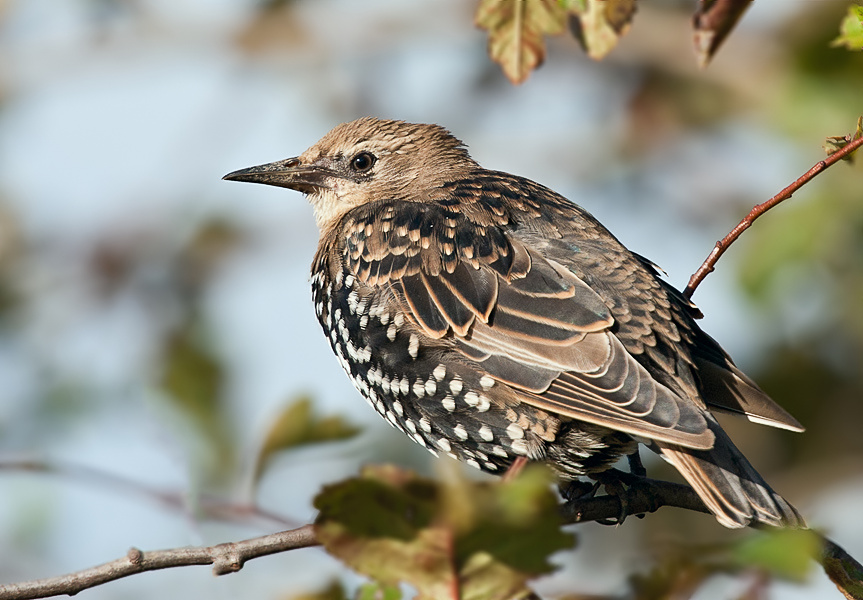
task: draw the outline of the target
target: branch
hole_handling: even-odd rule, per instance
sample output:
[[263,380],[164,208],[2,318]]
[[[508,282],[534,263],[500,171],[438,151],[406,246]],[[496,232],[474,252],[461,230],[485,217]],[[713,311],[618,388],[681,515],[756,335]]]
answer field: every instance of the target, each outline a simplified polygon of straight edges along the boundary
[[831,154],[825,159],[817,163],[803,175],[790,185],[764,203],[755,206],[743,220],[720,241],[715,246],[703,263],[691,277],[683,293],[685,299],[690,299],[697,287],[706,276],[713,271],[717,261],[737,238],[752,225],[755,220],[770,209],[787,199],[795,192],[821,172],[852,153],[863,144],[863,137],[851,140],[839,150]]
[[[142,572],[185,566],[214,564],[213,574],[221,575],[239,571],[246,561],[262,556],[319,545],[312,524],[300,528],[236,542],[206,547],[191,547],[145,552],[133,547],[125,557],[94,567],[62,576],[26,582],[0,585],[0,600],[28,600],[60,595],[74,595],[86,589]],[[619,520],[622,513],[633,515],[654,512],[665,505],[710,514],[695,492],[688,485],[643,478],[630,477],[625,480],[638,483],[619,488],[619,493],[570,501],[560,507],[565,523]],[[863,600],[863,566],[836,544],[819,533],[823,549],[816,559],[840,591],[850,600]]]
[[[634,515],[654,512],[665,505],[709,514],[709,511],[693,489],[687,485],[644,478],[637,479],[629,478],[638,484],[619,489],[618,495],[606,495],[570,501],[561,506],[561,513],[566,523],[578,523],[590,521],[620,522],[621,515]],[[863,600],[863,566],[840,546],[819,532],[815,532],[821,543],[821,550],[818,556],[813,557],[822,567],[827,575],[842,594],[850,600]]]
[[319,545],[311,524],[299,528],[237,542],[226,543],[208,547],[191,547],[145,552],[132,547],[125,557],[91,568],[61,576],[26,582],[0,585],[0,600],[26,600],[61,595],[74,595],[83,590],[142,572],[192,565],[213,565],[214,575],[222,575],[239,571],[247,560],[295,549]]

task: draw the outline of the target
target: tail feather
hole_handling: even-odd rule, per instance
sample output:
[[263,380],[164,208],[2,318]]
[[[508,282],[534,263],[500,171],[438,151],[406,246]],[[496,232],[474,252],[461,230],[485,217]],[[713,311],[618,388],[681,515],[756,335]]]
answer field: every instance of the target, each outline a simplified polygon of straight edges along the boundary
[[805,528],[806,524],[794,507],[772,489],[738,449],[712,416],[707,415],[709,426],[716,436],[713,449],[707,450],[692,450],[675,446],[659,444],[660,454],[675,467],[692,487],[721,524],[730,528],[740,528],[756,523],[780,527]]

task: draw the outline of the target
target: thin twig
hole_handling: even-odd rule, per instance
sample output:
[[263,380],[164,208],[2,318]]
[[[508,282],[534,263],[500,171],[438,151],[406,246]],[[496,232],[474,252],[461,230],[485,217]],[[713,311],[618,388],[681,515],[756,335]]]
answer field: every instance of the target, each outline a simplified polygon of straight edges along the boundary
[[79,482],[91,483],[143,497],[155,502],[165,508],[186,513],[192,511],[197,520],[207,519],[216,521],[248,524],[254,519],[255,524],[290,528],[296,528],[299,524],[274,513],[265,510],[251,503],[231,502],[210,494],[200,494],[190,499],[187,493],[159,489],[119,475],[85,466],[62,462],[36,459],[8,459],[0,459],[0,471],[17,471],[57,475]]
[[286,551],[319,545],[311,524],[299,528],[237,542],[226,543],[208,547],[189,547],[143,552],[136,548],[131,548],[125,557],[98,566],[61,576],[19,583],[0,585],[0,600],[25,600],[62,595],[74,595],[86,589],[142,572],[183,566],[212,564],[214,574],[221,575],[239,571],[247,560]]
[[720,241],[715,246],[703,263],[691,277],[683,293],[685,298],[690,299],[697,287],[706,276],[713,271],[717,261],[733,242],[759,217],[767,211],[790,197],[795,192],[817,175],[843,158],[847,156],[863,145],[863,137],[852,140],[839,150],[831,154],[825,159],[817,163],[803,175],[780,192],[765,202],[754,207],[745,218]]

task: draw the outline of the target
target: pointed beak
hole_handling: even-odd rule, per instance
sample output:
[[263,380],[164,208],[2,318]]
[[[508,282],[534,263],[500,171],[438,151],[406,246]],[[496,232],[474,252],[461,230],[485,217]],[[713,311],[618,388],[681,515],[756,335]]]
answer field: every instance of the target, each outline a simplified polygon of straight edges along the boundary
[[292,189],[307,194],[321,188],[326,187],[325,180],[334,174],[327,169],[314,165],[304,165],[297,156],[284,160],[265,164],[235,171],[223,176],[223,180],[257,183]]

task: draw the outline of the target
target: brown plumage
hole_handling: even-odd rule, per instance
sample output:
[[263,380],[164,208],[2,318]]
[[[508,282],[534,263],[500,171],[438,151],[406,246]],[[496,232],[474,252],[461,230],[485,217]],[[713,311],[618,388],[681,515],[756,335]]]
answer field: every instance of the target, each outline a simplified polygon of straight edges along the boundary
[[801,431],[803,427],[738,370],[718,344],[697,327],[698,310],[659,277],[651,263],[628,250],[588,213],[551,190],[524,178],[483,169],[469,157],[462,143],[441,127],[365,118],[338,126],[299,157],[230,173],[224,178],[287,187],[307,194],[322,235],[312,268],[313,297],[318,318],[338,359],[359,391],[382,416],[432,452],[445,452],[489,472],[502,474],[518,456],[548,462],[565,480],[599,473],[643,442],[675,465],[723,525],[738,528],[754,521],[774,525],[803,526],[799,514],[761,478],[716,422],[710,409],[738,412],[765,424]]

